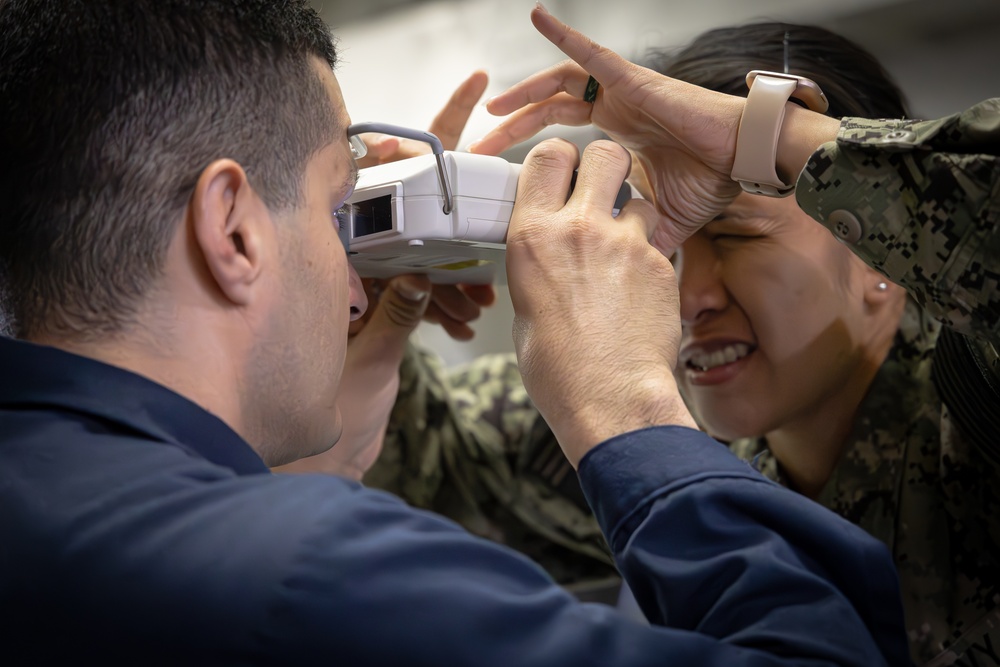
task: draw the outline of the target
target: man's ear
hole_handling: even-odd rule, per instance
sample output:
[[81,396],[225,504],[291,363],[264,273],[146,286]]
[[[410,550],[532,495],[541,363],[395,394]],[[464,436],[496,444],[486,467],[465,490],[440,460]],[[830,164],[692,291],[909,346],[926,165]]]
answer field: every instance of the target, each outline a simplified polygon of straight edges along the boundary
[[246,305],[252,300],[254,283],[261,273],[267,230],[271,223],[267,208],[253,190],[242,167],[231,159],[221,159],[211,163],[199,176],[189,207],[195,241],[213,278],[224,295],[237,305]]

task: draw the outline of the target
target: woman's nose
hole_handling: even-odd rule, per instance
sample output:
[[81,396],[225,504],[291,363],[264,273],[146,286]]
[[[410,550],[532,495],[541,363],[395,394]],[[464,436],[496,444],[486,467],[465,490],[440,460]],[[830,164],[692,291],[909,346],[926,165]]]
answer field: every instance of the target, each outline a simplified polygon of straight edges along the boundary
[[714,313],[724,309],[728,299],[727,292],[722,279],[722,261],[713,247],[711,240],[702,233],[698,233],[687,240],[679,251],[675,267],[678,283],[681,305],[681,321],[686,326],[694,325]]

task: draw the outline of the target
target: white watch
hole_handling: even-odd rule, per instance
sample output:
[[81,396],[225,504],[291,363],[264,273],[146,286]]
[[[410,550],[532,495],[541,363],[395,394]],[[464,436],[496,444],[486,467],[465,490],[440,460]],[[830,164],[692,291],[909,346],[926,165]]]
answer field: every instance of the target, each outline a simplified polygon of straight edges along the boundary
[[778,138],[785,112],[785,105],[789,98],[794,98],[805,104],[810,110],[823,113],[828,109],[828,101],[819,86],[810,79],[793,75],[759,70],[753,70],[747,74],[746,81],[750,90],[739,125],[734,162],[731,177],[741,185],[744,191],[774,197],[785,197],[795,190],[795,181],[789,184],[781,181],[776,172],[776,154]]

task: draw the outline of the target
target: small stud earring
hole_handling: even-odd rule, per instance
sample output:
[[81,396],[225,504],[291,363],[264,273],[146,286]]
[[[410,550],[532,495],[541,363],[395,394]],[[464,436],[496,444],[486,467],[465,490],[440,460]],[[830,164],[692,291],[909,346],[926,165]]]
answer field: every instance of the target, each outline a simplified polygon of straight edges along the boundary
[[887,290],[888,286],[886,282],[884,281],[880,281],[876,286],[877,290],[882,291],[883,291]]

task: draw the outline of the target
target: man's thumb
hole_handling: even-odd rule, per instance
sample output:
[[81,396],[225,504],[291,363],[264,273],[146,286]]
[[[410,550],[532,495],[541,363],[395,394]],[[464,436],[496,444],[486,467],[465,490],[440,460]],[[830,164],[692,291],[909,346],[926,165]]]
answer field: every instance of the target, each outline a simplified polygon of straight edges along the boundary
[[[430,281],[426,276],[416,275],[396,276],[389,281],[380,297],[370,321],[366,325],[361,334],[368,336],[376,336],[387,339],[396,339],[402,344],[420,322],[428,305],[432,287]],[[389,344],[393,340],[384,340]]]

